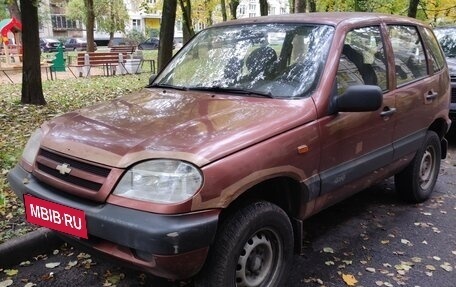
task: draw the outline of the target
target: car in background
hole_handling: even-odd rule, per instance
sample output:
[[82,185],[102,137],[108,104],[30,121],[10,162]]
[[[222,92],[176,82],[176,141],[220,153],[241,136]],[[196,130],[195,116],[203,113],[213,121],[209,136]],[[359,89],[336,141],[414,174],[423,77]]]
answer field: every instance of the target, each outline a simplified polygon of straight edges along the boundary
[[117,46],[136,46],[137,44],[136,42],[126,38],[120,37],[115,37],[111,39],[108,44],[108,48],[111,48]]
[[[40,48],[41,52],[57,52],[57,50],[58,46],[62,43],[59,40],[50,38],[40,38]],[[62,46],[63,50],[64,52],[65,50],[65,45]]]
[[[86,51],[87,49],[87,40],[82,38],[68,38],[66,42],[65,41],[65,46],[67,51]],[[94,43],[94,48],[95,52],[97,50],[97,46],[95,42]]]
[[141,50],[154,50],[158,49],[159,45],[159,39],[155,37],[152,37],[144,41],[139,44],[138,45],[138,49]]
[[[450,116],[453,122],[456,122],[456,27],[436,27],[434,31],[439,41],[445,55],[448,66],[449,71],[451,80],[451,85],[452,89],[451,93]],[[456,124],[453,124],[453,130],[456,130]]]

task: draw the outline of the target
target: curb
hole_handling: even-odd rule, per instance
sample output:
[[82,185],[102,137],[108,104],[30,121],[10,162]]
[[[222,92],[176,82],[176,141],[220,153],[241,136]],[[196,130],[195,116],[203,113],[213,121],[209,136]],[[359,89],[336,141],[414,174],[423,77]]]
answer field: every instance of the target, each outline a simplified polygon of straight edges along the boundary
[[52,231],[46,228],[41,228],[26,234],[20,237],[11,239],[0,245],[0,268],[11,267],[23,261],[32,259],[32,257],[48,252],[58,247],[58,246],[64,242]]

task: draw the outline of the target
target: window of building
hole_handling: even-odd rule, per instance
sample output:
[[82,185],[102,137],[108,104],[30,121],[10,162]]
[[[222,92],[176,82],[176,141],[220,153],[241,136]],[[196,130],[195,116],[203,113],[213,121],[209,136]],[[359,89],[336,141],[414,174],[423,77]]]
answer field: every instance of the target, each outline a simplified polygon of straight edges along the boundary
[[257,15],[254,13],[249,13],[249,17],[254,17]]
[[140,30],[141,26],[141,20],[139,19],[132,19],[132,28],[136,30]]
[[269,15],[276,15],[276,7],[269,7]]
[[53,29],[58,30],[76,29],[80,29],[81,25],[76,21],[67,19],[65,15],[53,14],[51,16],[51,20]]
[[249,11],[255,11],[256,9],[256,4],[249,4]]
[[237,14],[241,15],[245,15],[246,13],[246,9],[245,5],[240,5],[239,8],[239,13]]

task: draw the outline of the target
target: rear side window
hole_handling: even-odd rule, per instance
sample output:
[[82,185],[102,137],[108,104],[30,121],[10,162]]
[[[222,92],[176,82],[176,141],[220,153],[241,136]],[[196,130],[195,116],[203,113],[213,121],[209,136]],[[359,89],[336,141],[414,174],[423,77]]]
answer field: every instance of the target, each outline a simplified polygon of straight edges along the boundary
[[441,50],[437,39],[434,34],[430,29],[426,28],[424,30],[424,38],[426,43],[429,48],[430,54],[433,61],[433,71],[436,72],[442,70],[445,64],[445,61],[444,56]]
[[349,86],[356,85],[377,85],[383,90],[387,90],[387,71],[383,43],[379,27],[375,26],[365,27],[355,29],[347,33],[339,63],[337,78],[337,88],[338,94],[342,94]]
[[395,65],[397,85],[400,86],[414,81],[427,75],[427,68],[426,59],[422,42],[416,27],[414,26],[410,26],[390,25],[388,28],[394,54]]

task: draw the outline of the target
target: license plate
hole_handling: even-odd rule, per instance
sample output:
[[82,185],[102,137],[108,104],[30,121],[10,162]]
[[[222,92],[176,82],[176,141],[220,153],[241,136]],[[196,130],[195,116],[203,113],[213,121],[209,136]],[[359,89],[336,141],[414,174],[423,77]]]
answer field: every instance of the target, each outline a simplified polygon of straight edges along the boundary
[[45,200],[40,199],[30,195],[24,195],[24,202],[26,214],[26,220],[31,223],[78,237],[88,239],[88,235],[84,211],[83,211]]

